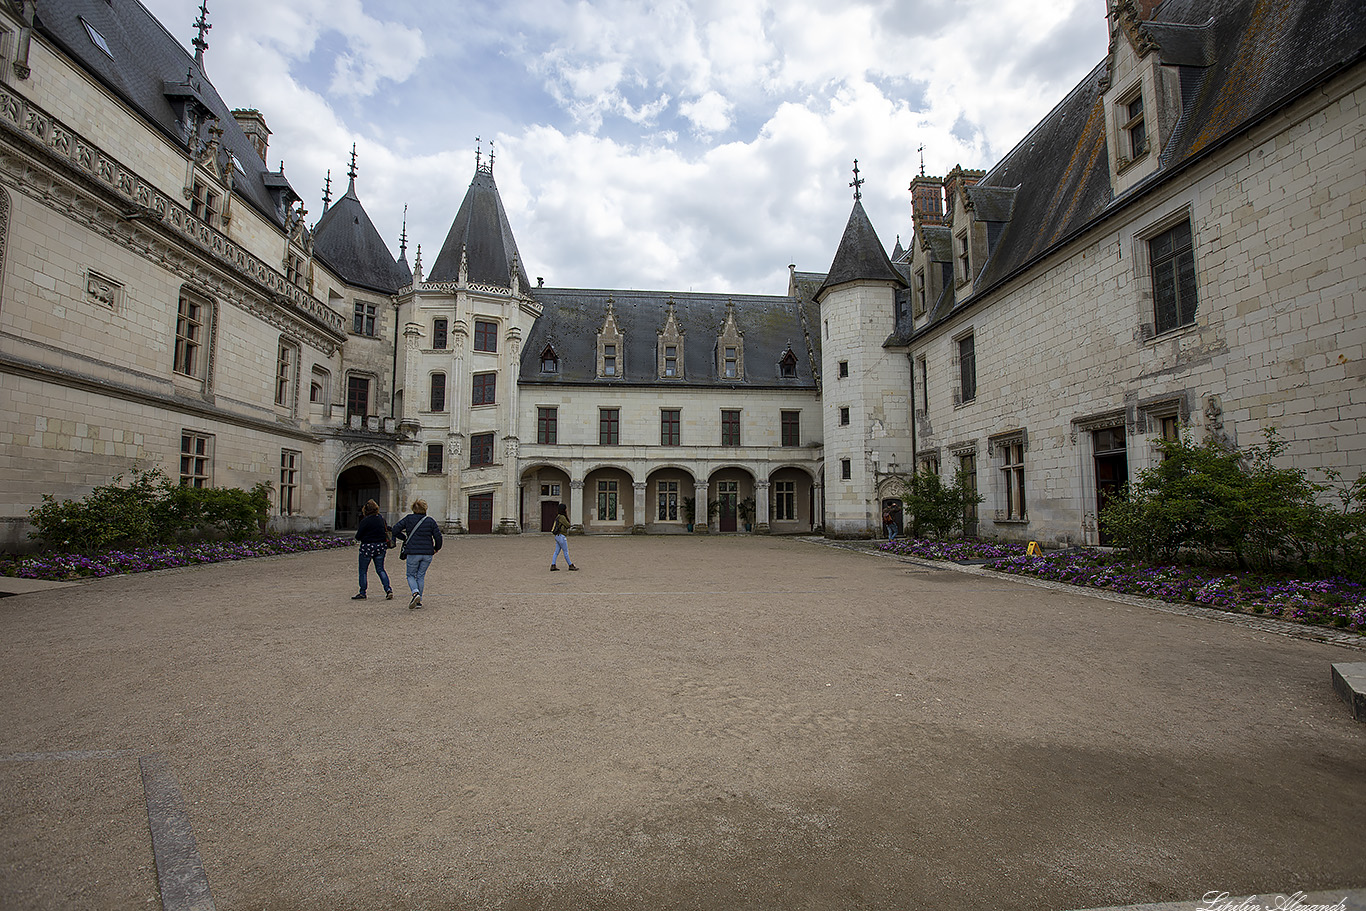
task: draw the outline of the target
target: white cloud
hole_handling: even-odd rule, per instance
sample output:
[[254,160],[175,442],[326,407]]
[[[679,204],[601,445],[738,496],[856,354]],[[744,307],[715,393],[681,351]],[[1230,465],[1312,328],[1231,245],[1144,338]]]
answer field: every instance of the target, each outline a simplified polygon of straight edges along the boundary
[[698,99],[680,105],[681,112],[692,124],[697,133],[717,133],[727,130],[732,123],[731,113],[733,105],[717,91],[709,91]]

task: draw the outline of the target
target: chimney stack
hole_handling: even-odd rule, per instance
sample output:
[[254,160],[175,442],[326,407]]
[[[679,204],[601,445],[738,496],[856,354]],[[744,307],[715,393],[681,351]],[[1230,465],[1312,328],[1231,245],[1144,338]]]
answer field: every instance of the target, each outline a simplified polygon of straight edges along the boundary
[[263,116],[257,109],[237,109],[232,111],[233,117],[256,149],[263,163],[266,162],[268,143],[268,138],[271,133],[267,126]]

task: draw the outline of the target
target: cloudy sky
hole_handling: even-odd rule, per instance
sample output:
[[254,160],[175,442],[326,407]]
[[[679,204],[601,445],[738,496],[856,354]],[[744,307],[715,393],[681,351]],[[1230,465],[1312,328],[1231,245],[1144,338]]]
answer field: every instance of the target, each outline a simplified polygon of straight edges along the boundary
[[[851,167],[858,158],[865,207],[887,248],[910,235],[908,182],[919,171],[921,145],[927,173],[939,175],[956,165],[988,169],[1103,58],[1108,44],[1104,0],[798,0],[383,0],[209,0],[207,73],[229,106],[262,110],[272,132],[268,164],[281,164],[316,221],[329,168],[335,197],[344,191],[350,146],[357,144],[359,197],[396,256],[406,204],[409,263],[420,243],[426,267],[434,260],[473,174],[476,140],[496,153],[495,176],[528,272],[552,286],[785,293],[788,263],[806,271],[826,271],[852,206]],[[141,0],[188,49],[200,0]]]

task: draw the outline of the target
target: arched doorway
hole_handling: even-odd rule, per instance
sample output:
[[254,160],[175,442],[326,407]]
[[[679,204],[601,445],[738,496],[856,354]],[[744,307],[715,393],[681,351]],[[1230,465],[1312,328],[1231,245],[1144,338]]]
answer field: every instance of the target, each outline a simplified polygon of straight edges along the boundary
[[338,478],[336,492],[336,508],[334,522],[334,529],[345,530],[355,529],[358,525],[362,507],[368,499],[373,499],[382,504],[383,483],[378,473],[371,467],[364,465],[355,465],[343,471]]

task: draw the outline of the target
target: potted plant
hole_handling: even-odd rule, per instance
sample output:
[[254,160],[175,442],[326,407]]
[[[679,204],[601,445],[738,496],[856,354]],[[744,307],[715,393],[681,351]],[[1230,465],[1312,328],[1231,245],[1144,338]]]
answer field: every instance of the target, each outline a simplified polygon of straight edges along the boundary
[[747,497],[737,503],[736,508],[738,516],[743,523],[746,532],[751,532],[756,505],[753,497]]

